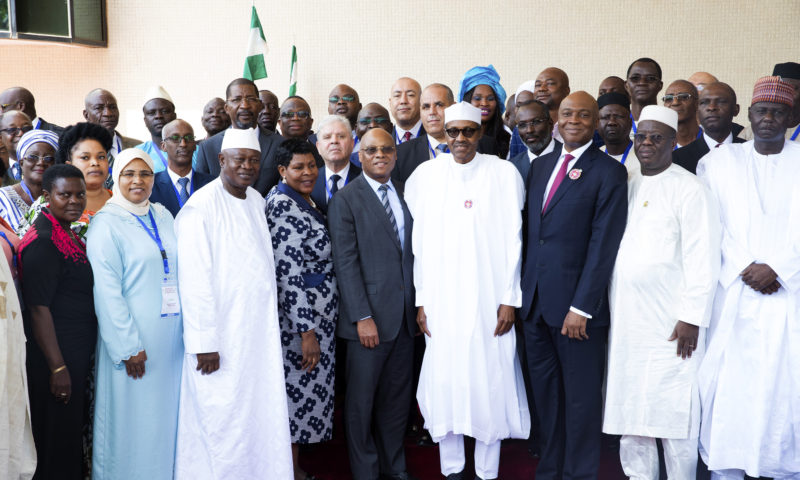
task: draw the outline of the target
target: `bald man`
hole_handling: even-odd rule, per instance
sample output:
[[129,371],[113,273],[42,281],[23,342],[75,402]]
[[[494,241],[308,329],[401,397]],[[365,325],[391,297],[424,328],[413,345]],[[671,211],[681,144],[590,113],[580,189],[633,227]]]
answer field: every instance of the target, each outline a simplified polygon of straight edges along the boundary
[[31,92],[23,87],[11,87],[0,93],[0,109],[3,113],[13,110],[17,110],[26,114],[31,120],[33,128],[52,131],[60,135],[64,128],[46,121],[42,118],[38,117],[35,106],[35,100]]
[[120,112],[118,106],[115,96],[110,92],[101,88],[97,88],[89,92],[84,99],[84,104],[83,117],[87,122],[99,125],[109,131],[113,138],[111,150],[108,152],[112,158],[117,156],[122,150],[133,147],[143,142],[137,139],[126,137],[120,134],[116,129],[118,125]]
[[[373,102],[366,105],[359,111],[356,124],[356,142],[360,142],[364,135],[370,130],[374,128],[380,128],[392,135],[394,134],[394,128],[389,111],[381,105]],[[361,167],[358,151],[353,151],[350,157],[350,161],[357,166]]]
[[625,80],[617,76],[609,76],[603,80],[599,86],[598,91],[598,97],[599,97],[607,93],[615,92],[629,96],[629,95],[625,88]]
[[328,105],[328,111],[329,115],[340,115],[348,119],[351,125],[351,130],[355,130],[358,113],[362,107],[360,102],[358,93],[351,86],[344,84],[340,84],[335,86],[329,94]]
[[553,67],[544,69],[537,77],[534,86],[534,98],[547,106],[549,110],[549,114],[554,125],[553,137],[560,141],[562,140],[558,127],[558,111],[561,101],[570,93],[569,80],[567,75],[563,70]]
[[353,479],[359,480],[408,480],[412,478],[407,472],[403,442],[412,392],[411,385],[413,339],[417,329],[413,279],[412,230],[413,219],[398,187],[390,178],[395,162],[395,141],[389,133],[380,128],[372,128],[364,134],[360,152],[363,173],[332,197],[328,210],[328,223],[331,236],[334,264],[339,283],[340,305],[337,335],[346,345],[346,383],[345,414],[347,445]]
[[201,117],[201,123],[206,133],[206,138],[209,138],[230,127],[231,124],[230,119],[225,112],[225,101],[219,97],[215,97],[208,101],[204,107]]
[[391,113],[395,121],[395,127],[393,134],[398,145],[417,137],[425,133],[420,116],[420,104],[421,86],[416,80],[406,77],[400,77],[392,87],[390,92],[389,103]]
[[544,444],[535,475],[538,480],[597,478],[601,447],[602,393],[609,314],[607,289],[627,218],[627,170],[619,162],[599,150],[592,140],[599,123],[598,103],[588,93],[581,91],[569,95],[561,102],[558,113],[558,125],[563,141],[563,147],[533,161],[527,181],[527,220],[522,271],[522,304],[520,315],[523,320],[525,341],[530,378]]
[[168,156],[168,168],[155,174],[153,188],[149,201],[162,204],[175,217],[191,195],[214,179],[210,174],[194,171],[192,167],[192,159],[198,145],[191,124],[181,119],[175,119],[162,128],[162,137],[161,148]]
[[698,92],[700,92],[704,89],[706,85],[713,83],[718,82],[718,79],[710,73],[700,71],[702,72],[696,72],[689,76],[687,80],[691,83],[697,88]]

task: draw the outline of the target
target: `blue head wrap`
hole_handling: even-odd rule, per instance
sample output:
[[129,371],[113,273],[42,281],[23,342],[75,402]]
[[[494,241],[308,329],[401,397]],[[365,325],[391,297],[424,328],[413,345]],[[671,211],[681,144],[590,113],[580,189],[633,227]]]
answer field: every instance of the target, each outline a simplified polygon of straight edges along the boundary
[[58,148],[58,135],[51,131],[45,130],[35,129],[27,132],[22,136],[18,142],[16,151],[18,161],[22,161],[29,149],[36,143],[46,143],[52,146],[57,152]]
[[459,96],[458,100],[463,101],[465,93],[479,85],[487,85],[491,87],[495,93],[497,100],[500,114],[505,113],[506,93],[500,83],[500,76],[491,63],[486,67],[478,66],[474,67],[467,71],[461,81]]

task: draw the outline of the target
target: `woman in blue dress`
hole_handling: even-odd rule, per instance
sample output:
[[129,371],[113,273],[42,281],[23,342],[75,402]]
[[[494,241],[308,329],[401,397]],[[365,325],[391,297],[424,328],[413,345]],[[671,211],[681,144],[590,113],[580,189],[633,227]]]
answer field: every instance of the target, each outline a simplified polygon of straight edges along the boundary
[[177,257],[172,215],[162,206],[148,201],[153,185],[153,162],[145,152],[137,149],[126,149],[115,158],[113,196],[92,220],[87,235],[87,250],[94,276],[94,296],[99,328],[92,467],[94,479],[159,480],[172,478],[175,452],[181,372],[183,359],[182,322],[176,284]]
[[289,414],[295,480],[314,479],[299,468],[299,445],[329,441],[332,436],[335,330],[338,307],[338,294],[331,253],[331,242],[324,217],[310,198],[318,173],[310,142],[303,140],[289,139],[282,142],[276,153],[275,160],[283,180],[267,194],[267,219],[272,239],[278,294],[278,308]]

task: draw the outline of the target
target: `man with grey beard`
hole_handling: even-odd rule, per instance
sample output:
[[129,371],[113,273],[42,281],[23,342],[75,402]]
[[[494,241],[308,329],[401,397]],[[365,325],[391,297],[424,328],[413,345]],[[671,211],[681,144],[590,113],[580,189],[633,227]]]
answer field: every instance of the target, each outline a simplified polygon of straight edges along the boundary
[[523,105],[518,105],[516,112],[517,129],[522,140],[527,146],[527,150],[510,159],[522,176],[523,180],[527,178],[532,163],[535,159],[556,149],[560,152],[562,143],[552,137],[553,123],[549,115],[548,107],[543,103],[537,100],[533,100]]

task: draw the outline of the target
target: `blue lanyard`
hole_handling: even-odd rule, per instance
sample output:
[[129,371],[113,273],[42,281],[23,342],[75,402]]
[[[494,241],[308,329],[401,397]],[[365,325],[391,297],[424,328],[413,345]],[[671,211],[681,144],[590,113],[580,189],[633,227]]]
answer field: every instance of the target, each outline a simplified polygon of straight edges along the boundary
[[636,122],[631,112],[629,115],[632,123],[632,128],[635,135],[637,133],[637,129]]
[[[620,162],[623,166],[625,163],[628,155],[632,147],[633,143],[634,142],[629,142],[629,143],[624,152]],[[608,153],[608,151],[607,146],[605,152]]]
[[167,254],[160,238],[157,225],[152,215],[152,211],[148,211],[148,215],[152,226],[152,232],[142,220],[136,215],[132,213],[130,214],[138,221],[149,236],[157,245],[161,253],[165,275],[170,273]]
[[[182,203],[181,199],[180,194],[175,186],[174,181],[173,183],[171,177],[170,179],[170,183],[177,198],[178,203],[180,208],[182,208],[184,204]],[[194,189],[193,184],[194,175],[193,174],[189,184],[189,196],[190,196],[194,193]]]
[[[698,132],[696,139],[700,139],[702,136],[703,135],[703,131],[702,127],[699,127]],[[682,148],[677,145],[677,142],[676,145],[674,149],[672,150],[677,150],[678,148]]]
[[[324,183],[326,188],[327,198],[329,199],[331,198],[333,194],[330,189],[328,185],[328,180],[326,179]],[[349,180],[349,171],[348,169],[348,174],[344,179],[344,184],[342,188],[347,185],[347,184]]]
[[163,153],[155,143],[153,143],[155,152],[157,153],[164,166],[165,169],[168,168],[168,164],[163,154]]
[[17,266],[17,257],[15,249],[12,243],[5,233],[5,232],[0,231],[0,235],[8,244],[10,248],[12,255],[12,262],[14,267],[16,268]]
[[20,181],[20,185],[24,192],[27,194],[31,201],[31,204],[33,204],[35,200],[34,199],[30,190],[27,186],[24,181]]
[[798,125],[790,139],[790,140],[794,141],[800,134],[800,125]]

